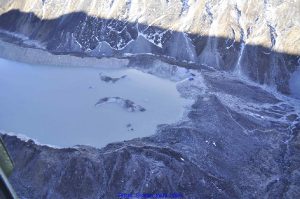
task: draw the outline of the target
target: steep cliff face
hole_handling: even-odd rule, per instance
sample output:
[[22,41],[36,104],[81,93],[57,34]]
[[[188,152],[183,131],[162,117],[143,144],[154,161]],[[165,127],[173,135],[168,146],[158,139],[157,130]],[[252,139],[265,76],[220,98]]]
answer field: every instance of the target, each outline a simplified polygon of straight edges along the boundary
[[36,47],[44,48],[55,53],[73,53],[92,56],[125,56],[129,54],[142,54],[147,53],[174,58],[178,61],[184,61],[207,65],[218,70],[226,70],[251,79],[262,84],[275,85],[278,90],[284,93],[289,94],[288,79],[297,66],[300,52],[300,21],[300,1],[260,1],[256,0],[246,1],[233,0],[229,1],[217,1],[209,0],[205,1],[187,0],[152,1],[124,0],[99,1],[95,0],[82,1],[68,0],[36,0],[30,1],[6,0],[0,2],[0,29],[25,36],[27,43]]

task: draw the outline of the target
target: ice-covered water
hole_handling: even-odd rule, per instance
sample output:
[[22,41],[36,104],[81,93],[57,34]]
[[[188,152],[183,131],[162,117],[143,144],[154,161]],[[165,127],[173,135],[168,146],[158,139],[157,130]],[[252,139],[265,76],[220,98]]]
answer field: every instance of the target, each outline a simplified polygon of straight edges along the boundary
[[[175,88],[177,83],[132,69],[125,68],[119,69],[107,69],[83,67],[73,67],[35,66],[3,59],[0,59],[0,129],[9,132],[16,132],[32,138],[43,144],[47,144],[65,147],[82,144],[100,147],[112,142],[121,141],[153,134],[158,124],[174,122],[180,118],[188,101],[182,98]],[[100,99],[106,97],[118,97],[129,100],[140,106],[144,107],[146,111],[130,112],[118,103],[107,103],[100,106],[94,106]],[[124,77],[114,83],[101,80],[99,73],[108,77]]]

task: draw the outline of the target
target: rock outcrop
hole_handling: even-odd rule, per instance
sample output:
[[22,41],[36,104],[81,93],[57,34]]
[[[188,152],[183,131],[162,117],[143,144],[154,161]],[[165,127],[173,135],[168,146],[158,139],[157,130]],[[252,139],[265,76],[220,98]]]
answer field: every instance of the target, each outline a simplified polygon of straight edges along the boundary
[[100,99],[99,99],[95,105],[95,106],[99,106],[105,104],[112,103],[120,105],[123,109],[128,111],[131,112],[145,112],[146,110],[145,108],[128,99],[124,99],[120,97],[105,97]]

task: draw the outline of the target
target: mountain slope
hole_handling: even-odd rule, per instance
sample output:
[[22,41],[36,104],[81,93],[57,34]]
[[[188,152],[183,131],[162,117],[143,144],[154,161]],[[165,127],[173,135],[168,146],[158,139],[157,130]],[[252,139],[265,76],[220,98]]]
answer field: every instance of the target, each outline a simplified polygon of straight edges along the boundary
[[274,85],[281,92],[288,94],[290,73],[295,71],[300,52],[300,21],[300,0],[284,2],[279,1],[260,1],[256,0],[248,1],[206,1],[184,0],[154,1],[122,0],[100,1],[92,0],[86,1],[42,0],[27,1],[7,0],[0,3],[0,29],[18,34],[35,41],[35,43],[31,42],[32,46],[43,48],[55,53],[73,53],[92,56],[125,56],[129,54],[138,54],[145,53],[174,58],[178,61],[186,61],[210,66],[218,70],[226,70],[231,71],[240,76],[244,76],[262,84]]

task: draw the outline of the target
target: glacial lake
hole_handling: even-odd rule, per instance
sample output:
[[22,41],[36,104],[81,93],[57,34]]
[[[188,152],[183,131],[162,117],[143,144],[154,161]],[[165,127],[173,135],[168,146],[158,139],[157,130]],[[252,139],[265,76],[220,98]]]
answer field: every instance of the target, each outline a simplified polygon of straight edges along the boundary
[[176,88],[176,82],[160,78],[131,68],[108,69],[85,67],[65,67],[34,65],[25,64],[0,58],[0,132],[5,132],[24,135],[42,144],[47,144],[62,147],[70,147],[76,145],[89,145],[97,147],[102,147],[109,143],[127,140],[154,134],[158,124],[172,123],[178,121],[183,115],[184,107],[190,102],[181,97]]

